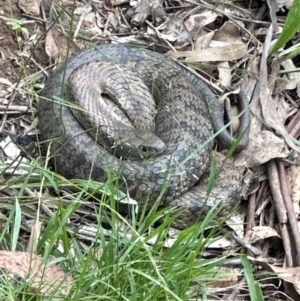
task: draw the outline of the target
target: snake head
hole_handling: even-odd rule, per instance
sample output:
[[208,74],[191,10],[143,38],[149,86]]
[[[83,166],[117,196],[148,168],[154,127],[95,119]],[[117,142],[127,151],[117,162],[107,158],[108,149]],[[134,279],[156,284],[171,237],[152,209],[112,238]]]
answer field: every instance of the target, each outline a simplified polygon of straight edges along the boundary
[[140,160],[152,158],[157,156],[161,154],[166,150],[166,146],[164,142],[156,135],[148,130],[141,129],[137,129],[134,131],[134,135],[130,135],[126,138],[121,139],[116,142],[113,147],[113,154],[124,159],[133,160]]

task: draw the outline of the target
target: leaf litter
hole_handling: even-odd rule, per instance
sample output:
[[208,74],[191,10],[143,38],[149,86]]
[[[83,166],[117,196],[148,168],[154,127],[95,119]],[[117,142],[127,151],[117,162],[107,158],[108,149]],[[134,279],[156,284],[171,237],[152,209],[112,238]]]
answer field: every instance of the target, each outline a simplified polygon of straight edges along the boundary
[[[283,280],[293,284],[295,291],[299,294],[298,270],[300,251],[297,245],[297,237],[299,206],[299,180],[298,147],[291,135],[298,139],[299,122],[297,116],[299,101],[299,77],[295,70],[298,63],[293,59],[280,61],[281,49],[278,56],[267,57],[271,45],[282,30],[282,13],[285,17],[292,1],[268,2],[261,7],[248,8],[232,1],[213,5],[203,1],[181,1],[179,6],[172,1],[123,1],[93,1],[87,4],[66,0],[61,2],[59,23],[41,1],[12,1],[13,18],[7,17],[12,8],[3,6],[0,10],[0,24],[3,30],[0,36],[0,87],[1,113],[5,118],[1,126],[2,132],[14,139],[8,143],[1,141],[1,163],[4,167],[8,158],[14,160],[16,150],[15,137],[24,135],[27,130],[22,118],[33,121],[32,114],[27,109],[35,110],[34,98],[25,85],[30,75],[35,89],[39,89],[43,86],[41,78],[50,71],[48,57],[54,58],[56,63],[92,43],[133,41],[156,49],[198,71],[200,76],[218,93],[223,93],[222,86],[232,85],[241,86],[247,95],[252,115],[249,146],[234,158],[236,165],[252,170],[253,174],[245,188],[248,202],[243,201],[239,208],[239,212],[229,224],[237,239],[221,237],[219,242],[207,245],[206,257],[224,253],[237,254],[242,246],[257,271],[265,267]],[[34,271],[30,273],[30,264],[43,266],[41,258],[33,253],[3,251],[1,267],[15,273],[17,264],[22,264],[22,273],[16,274],[24,278],[27,271],[32,278],[38,274]],[[17,190],[7,190],[8,178],[13,179],[16,167],[12,165],[12,170],[3,177],[1,187],[13,195]],[[34,287],[45,280],[42,275],[38,275],[33,283]],[[9,208],[3,195],[1,205],[3,213]],[[24,57],[28,69],[24,75],[21,62]],[[234,104],[226,114],[234,116],[236,110]],[[238,276],[231,284],[237,286],[243,282]],[[55,207],[45,202],[49,214]],[[296,244],[296,256],[291,251],[291,244]],[[295,224],[288,220],[286,216],[294,216]],[[4,40],[5,36],[10,37],[16,32],[15,38]],[[260,262],[271,262],[276,264],[267,266]],[[266,293],[272,290],[266,282]],[[18,157],[24,150],[19,146]],[[43,294],[50,291],[46,284],[47,290],[42,289]],[[241,275],[241,267],[234,271]],[[278,296],[284,299],[284,290]],[[40,41],[44,36],[45,44]],[[29,52],[34,46],[35,52]],[[35,215],[29,215],[33,220]],[[294,232],[290,227],[296,227]],[[256,261],[255,256],[261,260]]]

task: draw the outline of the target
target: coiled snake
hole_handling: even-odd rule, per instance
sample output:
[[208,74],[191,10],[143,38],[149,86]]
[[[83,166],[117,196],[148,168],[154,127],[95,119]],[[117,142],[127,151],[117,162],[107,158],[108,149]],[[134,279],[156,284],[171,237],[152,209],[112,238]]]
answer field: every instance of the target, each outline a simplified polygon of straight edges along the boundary
[[[130,48],[124,45],[118,45],[110,44],[88,49],[77,54],[53,72],[45,84],[41,97],[39,109],[39,127],[42,140],[52,141],[51,146],[57,172],[69,178],[89,178],[103,182],[107,180],[107,172],[119,175],[122,182],[121,189],[128,191],[131,197],[142,203],[149,197],[150,205],[159,198],[162,206],[168,205],[187,208],[184,214],[178,218],[178,227],[185,227],[195,221],[199,212],[206,212],[210,207],[227,198],[228,204],[225,211],[230,210],[240,196],[241,188],[240,174],[229,163],[219,177],[218,184],[207,199],[206,194],[206,185],[212,149],[212,141],[208,141],[212,135],[223,127],[223,114],[221,105],[206,85],[193,73],[180,64],[160,54],[146,50]],[[68,81],[74,71],[82,66],[91,64],[91,68],[95,70],[92,62],[110,62],[122,73],[124,69],[129,70],[142,80],[149,90],[160,96],[156,101],[156,133],[166,145],[166,150],[158,156],[133,161],[121,159],[112,154],[96,141],[74,116],[69,107],[62,99],[67,99]],[[244,113],[240,123],[240,133],[248,127],[250,117],[246,101],[242,101],[240,105]],[[225,129],[218,137],[221,144],[228,148],[235,140]],[[243,142],[238,146],[238,150],[243,149],[247,143],[247,133]],[[85,97],[85,93],[80,88],[78,93]]]

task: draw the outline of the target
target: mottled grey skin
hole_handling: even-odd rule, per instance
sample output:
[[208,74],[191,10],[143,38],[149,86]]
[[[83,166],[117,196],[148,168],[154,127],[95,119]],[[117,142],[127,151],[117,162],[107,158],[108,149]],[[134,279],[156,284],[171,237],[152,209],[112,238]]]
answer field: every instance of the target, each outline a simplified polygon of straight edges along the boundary
[[[194,222],[199,212],[206,211],[213,205],[225,199],[231,204],[226,207],[229,211],[239,198],[241,189],[240,176],[231,165],[227,165],[223,180],[217,187],[214,194],[207,200],[205,184],[195,185],[203,173],[207,171],[212,151],[212,141],[208,141],[214,132],[223,127],[222,107],[210,90],[198,77],[176,62],[160,54],[145,50],[133,49],[123,45],[115,45],[109,44],[85,50],[72,57],[67,63],[63,64],[51,74],[42,93],[39,110],[39,127],[42,140],[54,141],[51,146],[53,159],[57,172],[68,178],[90,178],[102,182],[106,181],[108,172],[121,176],[121,189],[129,192],[130,196],[142,204],[148,196],[152,205],[161,196],[161,204],[188,208],[187,212],[179,219],[180,228],[185,227]],[[85,63],[101,60],[111,61],[120,66],[125,66],[132,69],[141,78],[151,91],[153,86],[160,96],[157,100],[156,134],[168,145],[166,151],[158,157],[137,161],[121,160],[114,156],[103,148],[85,131],[66,105],[54,100],[54,96],[64,97],[65,83],[73,70]],[[235,140],[224,130],[219,140],[224,146],[230,146]],[[241,132],[246,128],[249,122],[249,113],[248,110],[242,123]],[[244,148],[247,143],[247,137],[238,150]],[[242,102],[242,109],[246,108],[246,103]]]
[[92,61],[77,68],[70,76],[66,86],[66,97],[78,105],[80,109],[70,107],[73,114],[81,124],[97,141],[102,146],[112,150],[113,154],[124,159],[136,160],[147,159],[159,155],[165,151],[166,146],[162,140],[154,133],[155,129],[156,106],[154,98],[147,87],[136,74],[124,66],[120,67],[115,65],[110,62],[96,61]]

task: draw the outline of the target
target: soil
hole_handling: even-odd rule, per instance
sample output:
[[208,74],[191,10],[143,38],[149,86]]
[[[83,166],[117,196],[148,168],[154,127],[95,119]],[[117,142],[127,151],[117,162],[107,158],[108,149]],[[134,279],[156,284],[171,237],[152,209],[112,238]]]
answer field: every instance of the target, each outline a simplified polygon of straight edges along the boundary
[[[38,92],[45,77],[43,70],[49,63],[49,59],[45,51],[43,37],[45,30],[44,22],[33,20],[31,16],[27,18],[18,5],[18,1],[14,0],[0,2],[0,26],[1,30],[0,35],[0,105],[21,106],[27,108],[26,112],[18,109],[16,112],[8,113],[3,120],[0,130],[3,139],[9,135],[12,139],[16,138],[15,142],[31,157],[32,154],[36,154],[35,149],[30,155],[23,145],[31,145],[30,150],[32,151],[32,142],[35,134],[33,122],[36,110],[37,98],[35,92]],[[21,137],[28,133],[33,136]]]
[[[7,133],[11,136],[15,136],[26,133],[35,128],[34,123],[38,100],[38,92],[42,89],[44,80],[51,70],[52,65],[45,48],[45,39],[48,23],[41,18],[42,12],[38,17],[28,16],[18,7],[18,0],[0,0],[0,105],[8,105],[23,106],[28,108],[26,112],[19,111],[5,115],[8,118],[3,118],[0,128],[0,133]],[[85,26],[91,30],[89,31],[82,25],[81,37],[85,45],[95,40],[98,42],[107,41],[111,38],[123,38],[123,29],[126,34],[134,36],[134,32],[130,26],[127,27],[118,25],[114,26],[114,21],[121,20],[122,25],[127,24],[126,20],[118,15],[122,11],[108,6],[109,1],[105,1],[103,10],[95,8],[101,1],[95,1],[92,9],[99,10],[96,29],[94,16],[85,20]],[[68,47],[68,56],[73,50],[70,51],[70,45],[66,43],[69,28],[67,24],[63,29],[64,37],[57,44],[60,50],[65,47]],[[41,12],[45,11],[47,22],[51,22],[46,1],[42,1],[41,8]],[[151,38],[151,34],[146,33],[150,46],[154,48]],[[27,152],[31,158],[33,153],[37,148],[35,144],[34,149]],[[79,5],[84,5],[84,1],[79,1],[75,3]],[[104,38],[97,34],[102,31]],[[67,5],[67,0],[64,0],[62,5]],[[163,18],[158,10],[157,16]],[[242,71],[244,65],[238,65]],[[81,43],[77,38],[77,45]],[[189,40],[189,35],[184,41]],[[74,47],[74,52],[79,47]],[[3,175],[0,175],[0,180],[2,180]],[[207,68],[207,74],[209,74],[209,68]],[[171,12],[170,8],[165,11]],[[110,19],[110,25],[108,21],[108,16]],[[56,39],[59,40],[59,33]],[[224,70],[229,67],[225,66]]]

